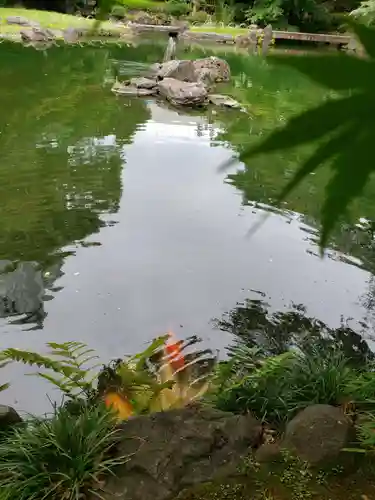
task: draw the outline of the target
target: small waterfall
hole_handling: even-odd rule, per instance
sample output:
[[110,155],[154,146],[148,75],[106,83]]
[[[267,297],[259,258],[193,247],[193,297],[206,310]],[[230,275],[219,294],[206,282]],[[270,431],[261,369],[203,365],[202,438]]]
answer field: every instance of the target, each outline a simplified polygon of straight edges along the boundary
[[169,37],[166,49],[164,55],[163,63],[171,60],[175,58],[176,50],[176,37],[174,36],[169,36]]

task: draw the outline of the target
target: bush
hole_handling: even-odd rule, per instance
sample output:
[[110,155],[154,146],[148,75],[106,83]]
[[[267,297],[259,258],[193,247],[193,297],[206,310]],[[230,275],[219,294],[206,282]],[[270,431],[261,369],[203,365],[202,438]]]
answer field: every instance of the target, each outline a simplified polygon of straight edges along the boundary
[[373,26],[375,23],[375,0],[367,0],[362,2],[361,2],[360,6],[356,9],[351,12],[351,15],[356,18],[360,21],[368,25]]
[[209,14],[208,14],[204,11],[198,11],[194,13],[191,13],[189,16],[189,21],[194,24],[201,25],[201,24],[205,24],[210,18]]
[[190,6],[185,2],[170,0],[165,5],[165,11],[170,15],[177,18],[188,15],[190,11]]
[[127,12],[127,8],[123,5],[114,5],[111,12],[111,16],[117,19],[122,19],[126,17]]
[[114,416],[103,406],[85,409],[79,416],[73,416],[65,409],[59,409],[50,420],[35,419],[17,428],[0,443],[0,489],[7,492],[6,500],[40,500],[50,498],[60,498],[66,500],[75,500],[84,496],[101,478],[104,473],[109,472],[116,464],[125,462],[125,458],[116,460],[110,458],[110,453],[117,440]]
[[355,377],[355,371],[349,366],[349,362],[340,352],[331,350],[323,352],[319,349],[311,349],[307,352],[292,351],[276,356],[266,358],[262,357],[259,349],[255,348],[246,350],[237,347],[232,353],[230,362],[220,364],[215,390],[212,401],[219,409],[241,413],[249,411],[260,419],[276,423],[283,422],[294,416],[297,411],[306,407],[311,404],[321,403],[336,405],[344,401],[347,393],[347,388]]

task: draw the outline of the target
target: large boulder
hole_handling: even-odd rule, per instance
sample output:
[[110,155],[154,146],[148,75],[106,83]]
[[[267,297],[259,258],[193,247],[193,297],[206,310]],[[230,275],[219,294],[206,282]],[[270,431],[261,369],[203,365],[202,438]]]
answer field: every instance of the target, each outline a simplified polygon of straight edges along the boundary
[[187,60],[172,60],[161,64],[156,64],[151,66],[150,70],[151,76],[161,80],[165,78],[171,78],[182,81],[187,82],[197,82],[197,74],[196,74],[193,61]]
[[47,28],[35,27],[30,28],[32,29],[21,29],[20,32],[21,38],[24,43],[31,43],[50,42],[54,41],[56,37],[53,31]]
[[352,426],[350,421],[340,408],[322,404],[317,404],[308,407],[302,411],[287,424],[283,447],[291,451],[303,460],[308,462],[313,465],[321,465],[328,463],[337,458],[344,447],[348,446],[352,433]]
[[193,106],[205,103],[207,99],[207,92],[206,88],[202,82],[185,82],[172,78],[164,78],[158,85],[159,94],[173,104],[178,105],[184,105]]
[[193,64],[198,80],[209,81],[214,83],[221,82],[225,82],[230,81],[231,74],[229,65],[226,61],[215,56],[211,56],[211,57],[200,59],[193,61]]
[[251,415],[239,416],[207,407],[192,406],[187,408],[133,418],[122,425],[122,438],[117,450],[118,456],[129,456],[129,461],[117,468],[115,477],[110,477],[98,493],[106,500],[162,500],[172,497],[187,487],[212,480],[222,478],[235,473],[242,459],[252,448],[257,446],[261,438],[262,427]]

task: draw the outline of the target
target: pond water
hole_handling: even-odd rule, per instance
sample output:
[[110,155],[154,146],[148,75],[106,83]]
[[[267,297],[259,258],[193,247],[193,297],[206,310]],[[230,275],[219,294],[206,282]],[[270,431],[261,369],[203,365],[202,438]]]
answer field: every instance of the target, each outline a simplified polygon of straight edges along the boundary
[[[154,43],[136,46],[58,47],[42,52],[3,42],[0,46],[0,202],[0,345],[43,351],[47,341],[80,340],[97,350],[103,361],[142,349],[146,341],[171,329],[180,337],[199,334],[205,346],[224,351],[234,333],[259,329],[277,337],[280,321],[284,333],[309,329],[318,320],[331,328],[338,328],[342,322],[371,340],[374,300],[372,239],[368,232],[352,229],[360,217],[373,218],[372,185],[341,227],[324,259],[319,257],[317,220],[328,172],[320,172],[292,194],[284,211],[272,209],[272,200],[303,157],[304,151],[258,159],[247,165],[235,163],[229,172],[219,173],[218,167],[244,146],[284,120],[286,116],[324,98],[327,92],[291,72],[270,67],[262,59],[229,52],[225,55],[232,68],[233,82],[222,89],[248,105],[249,113],[215,110],[191,112],[172,109],[153,99],[116,98],[110,91],[114,71],[138,73],[136,62],[154,62],[162,58],[164,46]],[[26,368],[14,365],[3,371],[3,378],[12,382],[11,390],[3,394],[1,400],[27,411],[40,413],[48,404],[44,388],[35,392],[36,378],[20,376]],[[211,53],[202,47],[181,47],[184,58]],[[250,238],[247,232],[263,213],[271,214],[265,224]],[[350,330],[355,345],[360,339]]]

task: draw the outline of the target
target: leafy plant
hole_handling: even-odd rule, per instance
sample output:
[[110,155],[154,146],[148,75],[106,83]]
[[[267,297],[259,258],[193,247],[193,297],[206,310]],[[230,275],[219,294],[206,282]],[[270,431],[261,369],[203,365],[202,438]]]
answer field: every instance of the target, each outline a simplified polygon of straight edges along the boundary
[[351,12],[350,15],[362,22],[370,26],[375,24],[375,0],[366,0],[362,1],[359,7]]
[[76,398],[82,395],[90,396],[94,390],[94,383],[96,379],[96,375],[91,373],[95,366],[86,366],[98,356],[93,355],[94,351],[90,349],[83,343],[70,341],[65,343],[48,343],[49,351],[48,355],[43,355],[33,352],[10,348],[1,352],[1,359],[7,362],[12,361],[21,362],[33,366],[37,366],[48,370],[53,373],[37,372],[36,374],[50,382],[61,390],[63,394],[70,398]]
[[165,5],[165,12],[166,12],[170,15],[177,18],[188,15],[190,11],[190,5],[187,3],[183,1],[175,0],[169,0]]
[[332,171],[332,177],[327,186],[325,200],[321,210],[321,218],[322,228],[320,242],[322,250],[326,245],[334,227],[356,197],[360,196],[374,169],[372,150],[375,137],[375,130],[373,126],[373,119],[375,111],[375,97],[372,84],[375,77],[375,31],[365,26],[352,21],[348,21],[368,54],[368,58],[359,58],[344,54],[330,55],[272,56],[268,59],[275,64],[283,65],[296,69],[317,82],[333,90],[336,94],[317,107],[306,111],[289,120],[281,129],[275,131],[254,147],[246,148],[240,156],[241,160],[249,161],[254,156],[296,147],[305,143],[316,142],[316,151],[302,165],[280,194],[277,201],[281,202],[309,175],[325,164],[329,164]]
[[248,357],[246,361],[246,351],[237,347],[231,354],[229,362],[220,364],[212,399],[213,403],[220,409],[237,412],[245,412],[249,411],[261,419],[274,422],[283,422],[290,418],[299,410],[315,403],[321,403],[337,405],[344,401],[346,393],[346,388],[355,375],[353,371],[349,366],[349,361],[339,352],[332,350],[323,352],[319,349],[311,349],[304,353],[300,351],[289,351],[280,355],[262,358],[258,348],[252,348],[248,350]]
[[183,354],[184,348],[198,341],[193,337],[184,342],[172,340],[169,334],[153,341],[145,351],[134,356],[118,360],[108,366],[100,373],[98,388],[108,406],[112,406],[117,412],[120,419],[126,419],[132,414],[139,414],[165,410],[183,406],[201,397],[208,390],[211,370],[217,358],[210,352],[194,354]]
[[280,19],[283,15],[283,10],[281,6],[283,0],[255,0],[253,6],[247,11],[246,15],[246,19],[249,23],[254,24],[260,24],[258,23],[268,24],[276,21]]
[[117,441],[117,431],[115,427],[115,417],[102,405],[96,407],[87,408],[78,416],[73,416],[64,408],[58,409],[50,420],[35,419],[15,429],[10,435],[0,442],[0,489],[7,492],[6,500],[41,500],[49,498],[58,498],[66,500],[76,500],[88,493],[99,496],[94,489],[104,474],[111,473],[115,466],[126,461],[126,457],[115,459],[111,457],[111,452]]

